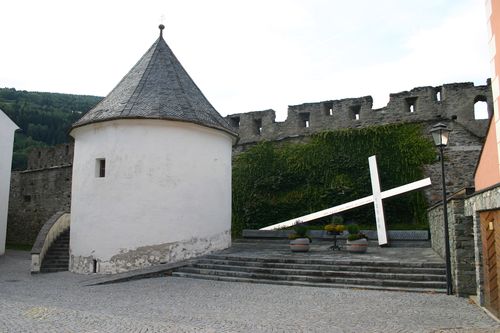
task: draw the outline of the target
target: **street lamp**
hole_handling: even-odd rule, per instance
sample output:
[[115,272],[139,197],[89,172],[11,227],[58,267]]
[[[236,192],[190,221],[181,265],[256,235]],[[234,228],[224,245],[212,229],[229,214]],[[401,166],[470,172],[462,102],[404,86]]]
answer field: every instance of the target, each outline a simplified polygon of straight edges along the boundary
[[446,194],[445,174],[444,161],[444,154],[443,149],[447,146],[449,134],[451,131],[444,123],[439,123],[434,125],[430,131],[433,137],[436,146],[439,147],[440,153],[441,168],[442,178],[442,198],[443,202],[444,224],[445,249],[446,267],[447,294],[450,295],[452,294],[452,279],[451,270],[450,247],[448,221],[447,203]]

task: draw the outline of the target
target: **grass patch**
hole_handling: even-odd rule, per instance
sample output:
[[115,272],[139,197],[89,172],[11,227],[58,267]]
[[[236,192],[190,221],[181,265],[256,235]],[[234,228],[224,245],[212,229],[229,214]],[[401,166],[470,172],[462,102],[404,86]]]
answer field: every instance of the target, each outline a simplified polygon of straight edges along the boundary
[[31,251],[32,247],[32,245],[26,244],[6,244],[6,249],[12,250],[25,251]]

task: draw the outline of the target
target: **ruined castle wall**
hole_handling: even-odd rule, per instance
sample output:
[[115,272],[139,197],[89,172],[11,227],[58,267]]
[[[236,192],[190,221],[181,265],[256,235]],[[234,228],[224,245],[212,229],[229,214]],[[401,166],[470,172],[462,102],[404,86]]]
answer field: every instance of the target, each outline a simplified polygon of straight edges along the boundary
[[[386,108],[372,109],[373,101],[371,96],[289,106],[287,119],[282,122],[275,122],[275,111],[269,110],[229,115],[226,118],[230,124],[240,135],[240,139],[233,152],[238,153],[261,141],[300,142],[306,139],[308,135],[326,130],[336,130],[348,128],[360,128],[377,125],[400,123],[423,123],[423,134],[432,140],[429,130],[438,122],[444,123],[453,130],[450,137],[450,143],[445,152],[445,164],[447,172],[447,192],[453,193],[465,187],[473,186],[473,176],[488,124],[489,119],[474,119],[474,104],[478,101],[485,101],[488,105],[488,111],[491,116],[493,110],[490,83],[486,85],[476,86],[472,83],[461,83],[447,84],[437,87],[420,87],[407,91],[391,94]],[[424,174],[431,179],[433,186],[425,190],[425,194],[430,204],[441,200],[441,177],[440,164],[437,159],[435,164],[425,166]]]
[[12,173],[9,206],[7,230],[7,243],[18,244],[32,244],[43,224],[54,214],[58,211],[64,210],[69,211],[70,207],[73,148],[72,144],[65,144],[54,147],[44,148],[37,148],[31,151],[28,158],[28,170]]
[[287,119],[282,122],[275,122],[275,110],[258,111],[228,115],[226,119],[240,136],[239,146],[266,140],[272,141],[301,136],[305,136],[325,130],[335,130],[347,128],[360,128],[370,126],[397,123],[448,120],[452,120],[468,129],[471,133],[481,138],[485,136],[488,120],[474,120],[474,102],[486,100],[491,114],[493,109],[490,85],[475,86],[471,83],[456,83],[435,87],[419,87],[411,90],[390,95],[390,99],[386,107],[379,109],[372,109],[373,101],[371,96],[319,102],[289,106]]

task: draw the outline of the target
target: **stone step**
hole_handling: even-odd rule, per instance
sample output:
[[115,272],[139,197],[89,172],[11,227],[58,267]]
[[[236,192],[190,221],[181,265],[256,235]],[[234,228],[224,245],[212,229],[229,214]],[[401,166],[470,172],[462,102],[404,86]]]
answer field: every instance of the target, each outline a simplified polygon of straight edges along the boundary
[[69,253],[64,253],[60,254],[49,254],[44,257],[44,260],[53,259],[68,259],[69,257]]
[[68,271],[68,267],[67,266],[65,267],[44,267],[39,270],[43,273],[50,273],[59,272]]
[[50,259],[46,259],[43,261],[44,265],[62,264],[68,264],[69,262],[69,258],[65,259],[56,259],[48,258]]
[[215,264],[196,263],[190,267],[220,271],[232,271],[263,274],[278,275],[295,275],[308,276],[331,277],[340,277],[364,279],[400,280],[411,281],[446,281],[446,276],[441,274],[440,275],[424,274],[392,273],[368,272],[332,270],[319,270],[310,268],[308,269],[289,269],[269,267],[267,268],[247,266],[217,265]]
[[274,268],[306,270],[310,270],[345,271],[368,272],[390,273],[419,274],[444,275],[446,271],[445,268],[410,267],[405,267],[391,266],[387,267],[382,265],[376,266],[365,266],[345,265],[335,264],[337,265],[319,264],[282,263],[274,262],[250,261],[229,260],[223,259],[200,259],[195,262],[199,264],[230,265],[231,266],[257,267],[266,268]]
[[55,266],[53,265],[60,266],[67,266],[69,264],[69,260],[58,260],[52,261],[52,260],[45,263],[44,262],[44,267],[47,266]]
[[69,255],[69,248],[66,249],[62,248],[50,248],[47,252],[47,254],[52,253],[68,253]]
[[40,271],[45,273],[52,272],[67,271],[69,264],[69,229],[62,233],[54,242],[49,249],[44,257],[41,267]]
[[47,269],[61,269],[68,270],[68,265],[67,263],[65,264],[52,264],[46,265],[42,268]]
[[58,254],[69,255],[69,250],[51,250],[53,249],[49,250],[46,254],[47,255],[54,254]]
[[274,258],[262,257],[240,256],[217,254],[219,255],[209,255],[204,258],[207,259],[214,259],[240,261],[251,261],[271,263],[289,263],[302,264],[335,265],[358,266],[373,266],[396,267],[421,268],[438,268],[445,269],[445,262],[422,262],[390,261],[378,261],[358,260],[354,259],[350,260],[321,259],[305,258],[275,257]]
[[173,276],[179,277],[211,280],[233,282],[257,283],[264,284],[286,285],[310,287],[331,288],[346,288],[366,290],[380,290],[427,293],[446,293],[446,288],[422,288],[400,287],[369,285],[342,284],[330,283],[314,283],[301,281],[279,280],[254,279],[250,278],[221,276],[198,274],[194,274],[177,271],[173,273]]
[[53,248],[56,249],[69,249],[69,243],[62,243],[56,242],[54,243],[53,243],[49,249],[49,250]]
[[441,289],[446,288],[446,283],[439,281],[419,281],[397,280],[387,280],[371,278],[359,278],[337,277],[314,276],[302,275],[284,275],[266,274],[250,272],[219,270],[194,268],[194,267],[181,267],[172,274],[177,277],[176,273],[185,273],[207,275],[221,276],[243,278],[247,278],[261,280],[300,281],[314,283],[329,283],[355,285],[364,285],[384,287],[422,288]]
[[45,258],[44,260],[44,264],[47,263],[47,264],[52,263],[57,263],[61,262],[65,263],[69,262],[69,258]]

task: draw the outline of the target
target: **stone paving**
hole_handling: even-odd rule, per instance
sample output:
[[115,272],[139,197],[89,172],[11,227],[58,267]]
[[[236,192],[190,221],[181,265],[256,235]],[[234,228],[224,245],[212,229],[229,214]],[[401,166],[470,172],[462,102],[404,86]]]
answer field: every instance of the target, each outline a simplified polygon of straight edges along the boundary
[[28,252],[8,251],[6,255],[0,258],[0,332],[444,332],[500,332],[500,325],[485,314],[482,310],[465,299],[445,295],[321,288],[313,288],[237,283],[229,283],[168,277],[154,278],[100,286],[82,286],[89,277],[66,272],[30,276],[29,271],[29,256]]

